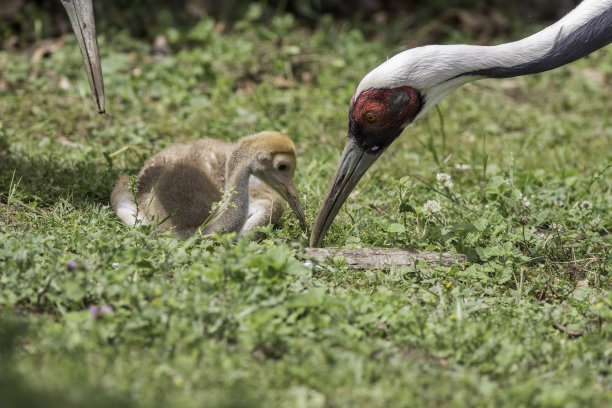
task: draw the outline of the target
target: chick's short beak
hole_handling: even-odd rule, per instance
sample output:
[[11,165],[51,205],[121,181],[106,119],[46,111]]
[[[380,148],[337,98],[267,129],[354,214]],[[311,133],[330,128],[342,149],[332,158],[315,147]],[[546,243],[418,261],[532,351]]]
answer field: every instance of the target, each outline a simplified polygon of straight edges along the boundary
[[81,52],[90,87],[99,113],[105,113],[105,101],[103,79],[97,41],[96,31],[92,0],[61,0],[68,14],[72,27],[77,39]]
[[292,210],[298,218],[301,226],[305,231],[307,227],[305,216],[298,194],[297,190],[293,181],[290,181],[282,184],[281,188],[278,189],[279,194],[287,201],[290,206]]
[[359,181],[371,165],[375,162],[382,152],[382,150],[374,154],[369,153],[358,145],[349,137],[341,158],[318,213],[314,225],[310,240],[310,245],[314,247],[320,246],[331,224],[345,201]]

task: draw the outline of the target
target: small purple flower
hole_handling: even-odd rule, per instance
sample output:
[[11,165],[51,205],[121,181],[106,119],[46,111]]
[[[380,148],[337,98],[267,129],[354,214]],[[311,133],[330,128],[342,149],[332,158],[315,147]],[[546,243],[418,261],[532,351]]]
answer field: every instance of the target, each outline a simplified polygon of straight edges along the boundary
[[91,316],[94,318],[98,317],[100,313],[100,311],[98,307],[94,305],[90,305],[88,308],[89,311]]
[[114,312],[114,310],[112,306],[106,305],[99,307],[95,305],[91,305],[87,308],[92,318],[97,318],[103,315],[109,314],[113,312]]
[[107,305],[103,305],[100,309],[101,314],[108,314],[113,312],[114,310],[111,306]]
[[76,268],[77,264],[75,260],[71,261],[67,264],[67,269],[68,271],[72,271]]

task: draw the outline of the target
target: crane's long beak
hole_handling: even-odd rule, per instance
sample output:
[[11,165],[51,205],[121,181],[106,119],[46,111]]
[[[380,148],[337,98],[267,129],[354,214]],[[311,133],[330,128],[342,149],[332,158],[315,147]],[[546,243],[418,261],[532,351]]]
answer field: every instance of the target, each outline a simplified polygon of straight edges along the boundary
[[96,31],[92,0],[61,0],[66,10],[79,45],[87,74],[90,87],[99,113],[105,113],[105,101],[103,79],[97,41]]
[[349,137],[338,166],[333,177],[317,216],[314,225],[310,240],[310,245],[314,247],[320,246],[331,224],[345,201],[356,185],[368,169],[377,159],[384,149],[376,154],[370,154],[360,147]]
[[289,183],[284,183],[277,190],[282,197],[287,201],[290,206],[292,210],[298,218],[302,229],[306,230],[307,226],[305,216],[299,197],[298,192],[292,179]]

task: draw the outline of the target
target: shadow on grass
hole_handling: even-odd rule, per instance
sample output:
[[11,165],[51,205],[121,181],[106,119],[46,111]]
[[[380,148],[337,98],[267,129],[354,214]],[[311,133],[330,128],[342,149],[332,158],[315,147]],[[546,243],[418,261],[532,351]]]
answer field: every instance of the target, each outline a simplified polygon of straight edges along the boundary
[[69,162],[53,155],[47,157],[39,156],[31,157],[20,153],[0,152],[0,202],[5,203],[12,200],[27,204],[34,204],[44,207],[50,206],[62,200],[66,200],[77,206],[93,202],[105,204],[109,202],[110,194],[120,172],[118,169],[111,168],[101,155],[89,161],[86,156]]

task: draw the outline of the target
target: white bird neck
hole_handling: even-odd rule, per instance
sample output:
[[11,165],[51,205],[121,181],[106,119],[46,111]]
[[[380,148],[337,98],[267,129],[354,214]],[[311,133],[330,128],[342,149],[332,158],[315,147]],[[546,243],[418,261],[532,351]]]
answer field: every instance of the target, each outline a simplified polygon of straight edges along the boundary
[[451,91],[468,82],[483,78],[500,78],[517,76],[541,72],[556,68],[580,58],[612,42],[612,0],[584,0],[581,4],[556,23],[522,40],[494,46],[454,45],[429,45],[408,50],[394,56],[366,75],[358,86],[356,94],[371,88],[390,89],[405,86],[409,86],[420,91],[425,100],[425,104],[415,119],[421,116]]

